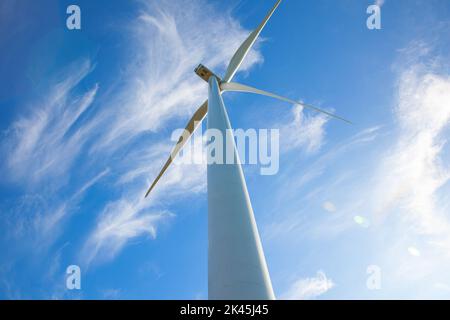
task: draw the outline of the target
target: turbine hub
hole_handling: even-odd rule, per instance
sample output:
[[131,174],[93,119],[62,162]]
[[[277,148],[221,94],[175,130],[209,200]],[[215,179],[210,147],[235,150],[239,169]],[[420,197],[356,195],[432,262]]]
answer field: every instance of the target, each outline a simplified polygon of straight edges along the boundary
[[217,78],[219,83],[221,82],[221,79],[210,70],[208,68],[201,64],[199,64],[195,70],[194,70],[197,75],[205,81],[208,82],[210,77],[213,76]]

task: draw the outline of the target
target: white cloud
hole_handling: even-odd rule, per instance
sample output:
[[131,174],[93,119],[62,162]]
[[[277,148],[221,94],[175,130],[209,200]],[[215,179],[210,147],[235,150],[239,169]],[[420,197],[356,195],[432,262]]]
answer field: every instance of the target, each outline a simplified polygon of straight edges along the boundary
[[17,200],[13,206],[9,208],[8,215],[2,216],[1,219],[7,226],[5,234],[9,241],[16,241],[20,240],[20,246],[32,250],[34,254],[41,256],[55,241],[61,235],[64,230],[64,224],[73,214],[77,212],[78,205],[83,196],[89,189],[103,178],[108,175],[110,169],[106,169],[90,179],[77,189],[74,187],[73,193],[62,200],[57,196],[48,195],[36,193],[24,195]]
[[108,168],[106,168],[106,169],[99,173],[94,177],[86,182],[85,183],[74,195],[73,198],[76,198],[83,195],[86,191],[94,185],[101,179],[110,173],[110,169]]
[[88,92],[78,95],[74,92],[74,88],[92,71],[90,60],[78,60],[68,67],[62,73],[62,80],[56,81],[49,93],[42,101],[34,103],[27,108],[31,110],[29,115],[22,116],[12,124],[3,144],[7,158],[7,164],[10,178],[21,181],[25,181],[29,184],[34,184],[38,182],[44,177],[60,177],[68,170],[87,138],[87,130],[74,129],[73,125],[92,104],[97,94],[98,85],[94,85]]
[[450,180],[450,168],[442,158],[446,141],[445,131],[450,123],[450,77],[437,74],[418,65],[414,65],[406,70],[401,76],[399,83],[398,101],[395,111],[399,128],[399,138],[383,157],[379,168],[376,172],[376,185],[373,191],[378,203],[375,211],[378,215],[395,210],[400,210],[404,223],[419,234],[430,234],[445,236],[450,230],[450,223],[444,212],[440,209],[436,202],[438,190]]
[[129,239],[142,235],[146,235],[152,238],[156,237],[157,226],[160,222],[173,215],[167,211],[156,212],[148,209],[150,203],[141,197],[132,202],[124,199],[108,204],[99,218],[95,229],[90,236],[83,249],[82,255],[85,264],[88,266],[96,259],[100,262],[108,261],[115,257],[125,245]]
[[321,114],[313,116],[307,116],[303,111],[303,107],[299,105],[294,106],[292,111],[293,117],[292,121],[286,124],[285,123],[281,123],[276,126],[280,128],[280,136],[282,147],[282,151],[284,152],[300,148],[308,153],[316,152],[322,146],[325,135],[325,125],[329,119],[325,116]]
[[315,277],[307,278],[300,278],[294,282],[286,293],[282,295],[282,299],[291,300],[298,300],[313,299],[327,292],[334,287],[334,283],[331,279],[327,278],[326,274],[322,271],[318,271]]

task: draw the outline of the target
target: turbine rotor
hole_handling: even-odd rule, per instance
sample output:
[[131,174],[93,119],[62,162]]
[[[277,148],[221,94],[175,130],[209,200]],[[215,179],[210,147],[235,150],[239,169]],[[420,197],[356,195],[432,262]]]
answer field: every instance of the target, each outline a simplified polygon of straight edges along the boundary
[[[349,123],[349,121],[329,112],[310,105],[275,94],[231,81],[256,41],[265,26],[279,5],[282,0],[277,0],[272,8],[260,24],[247,38],[236,51],[230,61],[223,79],[218,76],[204,65],[200,64],[195,69],[195,73],[207,83],[212,76],[217,79],[221,93],[226,91],[245,92],[263,95],[294,104],[298,104],[316,111]],[[208,100],[206,100],[197,110],[189,121],[185,128],[186,134],[180,138],[160,172],[147,191],[144,197],[147,197],[158,181],[165,172],[184,145],[191,136],[201,122],[205,117],[208,111]]]

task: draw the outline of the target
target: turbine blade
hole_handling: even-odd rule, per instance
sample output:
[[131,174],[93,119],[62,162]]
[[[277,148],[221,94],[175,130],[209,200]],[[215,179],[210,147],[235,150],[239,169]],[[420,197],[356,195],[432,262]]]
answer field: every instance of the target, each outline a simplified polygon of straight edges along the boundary
[[225,82],[229,82],[234,76],[246,56],[258,37],[264,27],[282,0],[278,0],[274,6],[261,23],[248,37],[241,45],[235,53],[230,61],[227,69],[226,74],[223,80]]
[[328,115],[329,116],[351,124],[351,122],[341,117],[334,114],[313,106],[308,104],[307,104],[287,98],[283,97],[279,95],[258,89],[245,85],[233,82],[226,83],[221,83],[220,87],[221,87],[222,91],[229,91],[244,92],[257,94],[271,97],[280,100],[293,104],[301,105],[303,106]]
[[177,155],[181,149],[191,136],[203,119],[204,119],[208,109],[208,101],[206,100],[197,110],[189,121],[185,128],[185,129],[189,134],[187,138],[180,137],[177,143],[171,153],[168,159],[148,190],[144,196],[147,197],[161,177],[165,172],[174,159]]

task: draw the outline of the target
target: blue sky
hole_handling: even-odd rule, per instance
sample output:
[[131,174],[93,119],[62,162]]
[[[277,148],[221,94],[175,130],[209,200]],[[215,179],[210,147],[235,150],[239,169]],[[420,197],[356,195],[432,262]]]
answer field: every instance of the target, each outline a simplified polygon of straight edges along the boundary
[[[233,52],[270,9],[273,1],[75,1],[5,1],[0,3],[0,176],[0,298],[65,299],[194,299],[207,297],[207,232],[206,167],[201,165],[172,166],[149,200],[142,197],[172,148],[171,132],[183,126],[207,95],[207,85],[192,72],[200,62],[222,75]],[[280,173],[261,177],[258,166],[245,165],[244,169],[276,296],[289,299],[450,298],[450,175],[448,143],[450,116],[450,7],[447,0],[386,0],[381,3],[382,30],[368,30],[366,9],[373,1],[301,1],[285,0],[262,33],[262,37],[236,77],[238,81],[326,108],[354,121],[352,126],[263,97],[228,92],[224,98],[234,128],[280,128]],[[74,263],[82,269],[82,290],[69,291],[65,287],[65,269]],[[66,30],[66,7],[74,2],[81,7],[82,30]],[[369,265],[380,269],[381,289],[372,291],[367,287]]]

